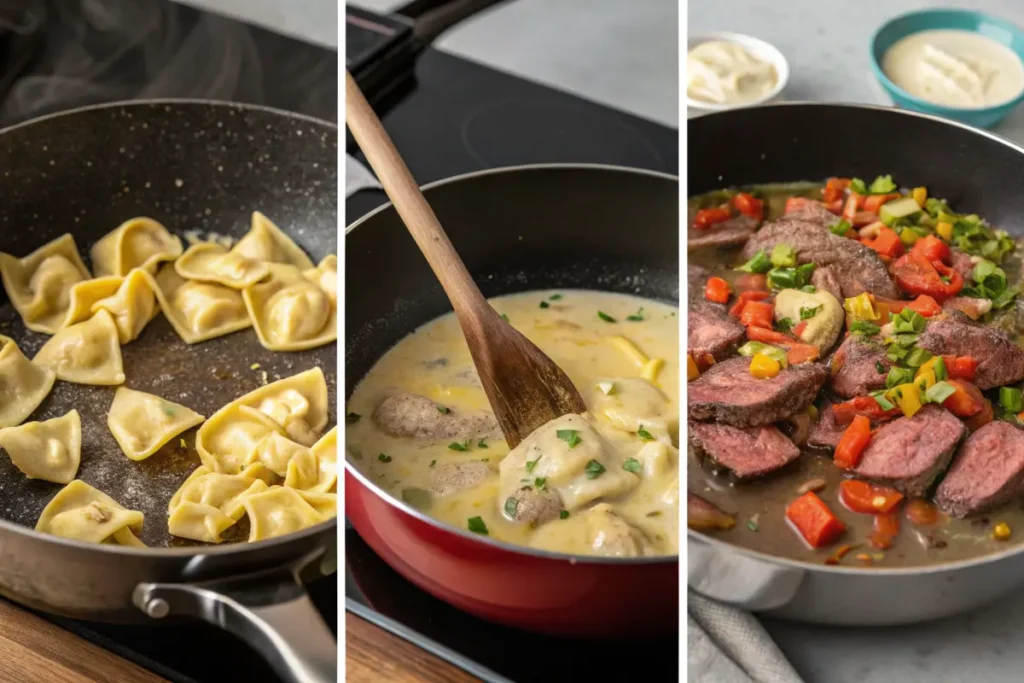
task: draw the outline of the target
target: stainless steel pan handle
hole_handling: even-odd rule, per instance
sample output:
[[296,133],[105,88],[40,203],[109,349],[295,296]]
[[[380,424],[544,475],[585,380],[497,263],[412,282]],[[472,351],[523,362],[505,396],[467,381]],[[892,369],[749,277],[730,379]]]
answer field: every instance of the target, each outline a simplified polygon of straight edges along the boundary
[[133,603],[150,617],[159,619],[169,616],[180,616],[200,618],[240,637],[261,654],[282,678],[289,683],[335,683],[337,679],[337,646],[336,639],[310,599],[298,574],[309,561],[308,557],[303,562],[287,567],[268,570],[239,577],[196,583],[140,583],[133,592]]

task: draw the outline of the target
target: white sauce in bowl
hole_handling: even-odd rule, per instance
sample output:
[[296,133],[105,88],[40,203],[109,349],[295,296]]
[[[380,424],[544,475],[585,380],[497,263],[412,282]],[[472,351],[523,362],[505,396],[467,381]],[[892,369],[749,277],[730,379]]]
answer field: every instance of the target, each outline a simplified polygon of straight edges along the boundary
[[693,100],[722,105],[741,104],[760,99],[774,88],[779,80],[774,64],[760,60],[739,44],[721,39],[702,43],[690,50],[687,57],[687,95]]
[[993,39],[974,32],[957,30],[931,30],[912,34],[894,43],[886,52],[882,60],[882,69],[888,78],[911,95],[938,105],[959,108],[979,108],[998,105],[1013,99],[1024,90],[1024,65],[1011,49]]

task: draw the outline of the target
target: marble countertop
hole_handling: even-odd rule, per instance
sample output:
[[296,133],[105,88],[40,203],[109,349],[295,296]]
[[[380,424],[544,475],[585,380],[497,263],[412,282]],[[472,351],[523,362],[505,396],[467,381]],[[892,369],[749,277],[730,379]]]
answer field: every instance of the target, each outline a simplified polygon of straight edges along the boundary
[[[1009,681],[1024,680],[1024,619],[1024,592],[970,614],[922,625],[882,629],[840,629],[765,620],[765,626],[808,683],[888,683],[922,680],[938,683]],[[765,3],[754,0],[690,0],[688,34],[726,30],[752,35],[772,43],[785,54],[792,70],[785,96],[786,100],[818,100],[890,104],[876,83],[869,67],[868,42],[873,31],[893,15],[935,4],[921,0],[874,1],[851,4],[805,0]],[[1017,0],[957,0],[956,6],[982,10],[1024,24],[1024,4]],[[1024,144],[1024,108],[1020,108],[993,131]]]

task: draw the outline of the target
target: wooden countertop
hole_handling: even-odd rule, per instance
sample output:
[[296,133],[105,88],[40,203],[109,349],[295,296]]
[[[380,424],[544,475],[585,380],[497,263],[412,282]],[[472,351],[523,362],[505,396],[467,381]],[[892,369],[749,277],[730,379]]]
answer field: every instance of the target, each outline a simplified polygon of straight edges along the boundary
[[68,631],[6,601],[0,601],[0,683],[156,683],[167,683],[164,679]]
[[384,680],[396,683],[472,683],[480,680],[461,669],[351,613],[346,610],[346,682],[351,683],[377,683]]

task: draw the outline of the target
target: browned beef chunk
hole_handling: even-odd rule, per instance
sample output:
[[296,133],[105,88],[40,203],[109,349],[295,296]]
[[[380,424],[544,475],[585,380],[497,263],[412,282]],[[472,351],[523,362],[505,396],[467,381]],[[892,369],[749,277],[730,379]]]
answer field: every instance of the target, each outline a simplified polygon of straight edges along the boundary
[[917,345],[937,355],[971,356],[978,362],[973,383],[983,390],[1018,382],[1024,379],[1024,351],[1008,336],[1000,331],[971,321],[968,317],[956,312],[949,312],[938,318],[933,318],[928,322],[925,330],[919,337]]
[[687,245],[689,250],[705,247],[730,247],[742,245],[753,235],[759,222],[748,216],[740,215],[725,221],[711,226],[705,229],[689,227],[687,237]]
[[993,421],[983,426],[967,438],[956,457],[947,475],[937,489],[936,502],[947,513],[960,518],[992,509],[1024,493],[1024,431],[1002,421]]
[[831,379],[830,386],[835,394],[844,398],[854,398],[885,387],[885,379],[892,364],[886,357],[885,347],[879,342],[852,333],[840,346],[831,359]]
[[687,323],[688,331],[687,351],[697,359],[709,354],[717,360],[723,360],[744,337],[745,329],[738,321],[728,315],[723,306],[706,302],[699,302],[690,307]]
[[779,220],[783,221],[788,220],[802,220],[811,221],[820,225],[827,227],[838,221],[840,217],[834,214],[827,209],[823,203],[819,202],[803,202],[796,209],[783,215]]
[[965,282],[970,282],[974,266],[971,255],[952,247],[950,263],[952,268],[956,271],[964,278]]
[[842,289],[834,270],[837,266],[823,266],[816,268],[811,278],[811,284],[817,288],[826,291],[831,294],[841,303],[843,302]]
[[827,371],[818,364],[806,363],[788,367],[771,379],[757,379],[749,373],[750,358],[738,357],[715,364],[696,380],[688,384],[688,414],[691,420],[713,420],[738,427],[751,427],[772,424],[808,407],[818,393],[827,378]]
[[816,448],[825,448],[834,450],[837,446],[845,428],[836,423],[831,402],[824,402],[821,406],[817,422],[812,426],[807,445]]
[[435,402],[424,396],[408,393],[401,393],[386,398],[378,405],[373,414],[373,420],[381,430],[390,435],[425,440],[471,439],[476,438],[501,438],[502,434],[492,414],[483,412],[470,412],[452,408],[439,407]]
[[858,465],[853,471],[856,475],[896,489],[906,495],[912,497],[924,496],[940,474],[946,469],[958,444],[968,431],[963,423],[945,409],[935,404],[929,404],[920,409],[912,418],[902,417],[881,427],[873,436]]
[[706,301],[704,294],[707,280],[711,276],[711,272],[705,267],[692,263],[688,263],[687,269],[688,293],[690,303],[701,301]]
[[440,496],[469,489],[479,485],[488,477],[490,470],[486,463],[476,460],[466,462],[442,464],[431,470],[428,476],[429,489]]
[[750,478],[762,476],[781,468],[799,457],[800,451],[783,433],[773,426],[742,429],[723,424],[691,422],[689,426],[689,439],[698,453],[730,471],[738,478]]
[[833,272],[841,290],[842,298],[855,296],[867,291],[882,296],[896,298],[898,293],[885,265],[875,251],[855,240],[834,235],[828,229],[829,222],[834,222],[837,218],[828,212],[813,213],[809,210],[798,214],[790,214],[778,221],[765,224],[746,244],[743,250],[743,256],[749,259],[762,249],[769,254],[777,244],[787,244],[794,249],[800,263],[814,263],[818,266],[833,266]]

